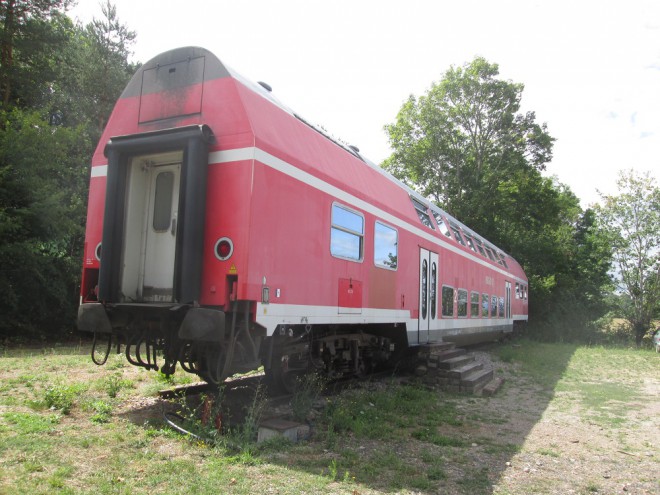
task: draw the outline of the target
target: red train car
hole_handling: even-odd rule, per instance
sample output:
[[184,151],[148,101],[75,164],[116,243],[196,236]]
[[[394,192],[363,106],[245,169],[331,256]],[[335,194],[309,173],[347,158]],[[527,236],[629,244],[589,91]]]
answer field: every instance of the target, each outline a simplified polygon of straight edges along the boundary
[[[527,278],[517,261],[361,156],[357,149],[337,142],[277,101],[264,83],[255,84],[238,75],[207,50],[190,46],[161,54],[140,67],[117,102],[93,157],[78,327],[95,335],[95,343],[106,341],[105,358],[113,341],[124,345],[129,362],[171,374],[178,364],[214,383],[235,372],[264,366],[269,377],[287,384],[298,374],[315,368],[333,376],[365,372],[391,360],[408,347],[440,340],[468,343],[499,338],[527,319]],[[92,354],[103,362],[104,353],[96,349]]]

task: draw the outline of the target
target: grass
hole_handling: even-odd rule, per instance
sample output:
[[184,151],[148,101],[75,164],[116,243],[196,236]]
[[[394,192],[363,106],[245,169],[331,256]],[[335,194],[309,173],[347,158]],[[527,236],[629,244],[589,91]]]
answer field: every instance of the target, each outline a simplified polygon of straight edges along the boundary
[[[229,433],[213,442],[202,442],[175,434],[162,420],[160,406],[153,406],[155,390],[196,380],[180,372],[169,378],[126,365],[120,356],[111,356],[104,368],[91,364],[86,347],[50,347],[46,349],[4,349],[0,355],[0,493],[170,493],[287,494],[462,493],[466,494],[527,493],[505,476],[506,463],[529,459],[548,464],[565,462],[566,456],[558,439],[533,448],[526,443],[536,424],[556,410],[601,426],[610,435],[624,437],[635,463],[650,445],[638,445],[626,434],[644,427],[630,413],[632,404],[648,404],[643,387],[652,379],[657,385],[660,361],[654,353],[632,350],[582,347],[524,341],[494,349],[509,382],[496,398],[478,398],[428,390],[417,383],[393,379],[363,384],[320,399],[314,385],[298,400],[298,415],[313,420],[312,439],[297,445],[277,438],[259,446],[253,441],[266,400],[256,392],[243,421],[232,424]],[[575,493],[599,493],[608,489],[606,482],[589,477],[572,485]],[[528,479],[528,486],[537,486],[539,494],[553,486],[553,479]],[[197,427],[197,408],[182,404],[181,411]],[[318,400],[327,401],[322,411],[309,415]],[[527,396],[535,407],[531,412],[519,399]],[[627,474],[635,466],[631,464],[619,470]]]

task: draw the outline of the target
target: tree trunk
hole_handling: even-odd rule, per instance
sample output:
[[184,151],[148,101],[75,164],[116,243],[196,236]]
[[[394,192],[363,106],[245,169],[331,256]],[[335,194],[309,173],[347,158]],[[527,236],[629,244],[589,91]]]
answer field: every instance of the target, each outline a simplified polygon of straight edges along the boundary
[[647,330],[647,327],[641,322],[635,322],[633,326],[635,336],[635,340],[637,348],[641,347],[643,338]]

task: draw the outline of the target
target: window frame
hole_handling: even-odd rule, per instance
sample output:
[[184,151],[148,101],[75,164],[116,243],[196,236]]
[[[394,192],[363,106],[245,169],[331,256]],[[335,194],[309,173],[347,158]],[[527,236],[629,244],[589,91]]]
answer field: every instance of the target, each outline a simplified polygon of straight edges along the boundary
[[[359,263],[363,262],[364,258],[365,232],[365,218],[364,214],[338,202],[333,202],[331,209],[330,249],[331,255],[336,258]],[[333,252],[333,233],[335,231],[354,236],[359,239],[359,258],[357,258],[346,256]],[[355,231],[348,227],[335,223],[334,215],[335,207],[340,209],[361,219],[362,225],[362,232]]]

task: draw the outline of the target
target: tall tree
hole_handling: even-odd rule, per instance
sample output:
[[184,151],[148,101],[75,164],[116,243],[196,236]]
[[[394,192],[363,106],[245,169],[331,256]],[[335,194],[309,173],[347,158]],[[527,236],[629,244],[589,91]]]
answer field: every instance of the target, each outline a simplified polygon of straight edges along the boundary
[[[462,67],[452,67],[423,97],[410,96],[401,109],[394,123],[385,127],[394,153],[382,164],[386,169],[512,255],[522,263],[530,281],[530,314],[535,322],[553,323],[546,326],[555,337],[568,338],[578,325],[564,325],[561,336],[556,333],[559,321],[586,323],[602,313],[603,284],[607,282],[607,268],[597,264],[601,243],[591,241],[598,237],[588,215],[582,213],[578,198],[568,188],[541,174],[551,159],[554,139],[548,132],[546,124],[537,124],[534,112],[519,113],[523,85],[499,79],[498,66],[476,57],[472,62]],[[583,311],[585,288],[581,286],[580,273],[594,273],[590,283],[596,284],[587,291],[594,300],[590,311]],[[589,316],[576,318],[577,314]]]
[[434,84],[426,94],[418,98],[411,95],[397,116],[396,122],[385,127],[394,153],[382,165],[396,176],[443,206],[446,210],[467,222],[489,215],[492,210],[483,206],[482,195],[491,195],[496,192],[501,180],[521,171],[540,171],[551,158],[553,138],[547,133],[546,125],[536,124],[534,112],[519,114],[523,85],[498,79],[499,67],[479,57],[466,66],[449,68],[439,83]]
[[660,297],[660,191],[654,179],[649,173],[638,174],[631,170],[620,172],[617,183],[618,195],[601,195],[602,205],[598,205],[596,210],[601,228],[606,232],[612,245],[615,265],[615,277],[618,291],[624,296],[620,311],[632,327],[637,345],[640,345],[644,336],[651,326],[651,320],[660,316],[658,312]]

